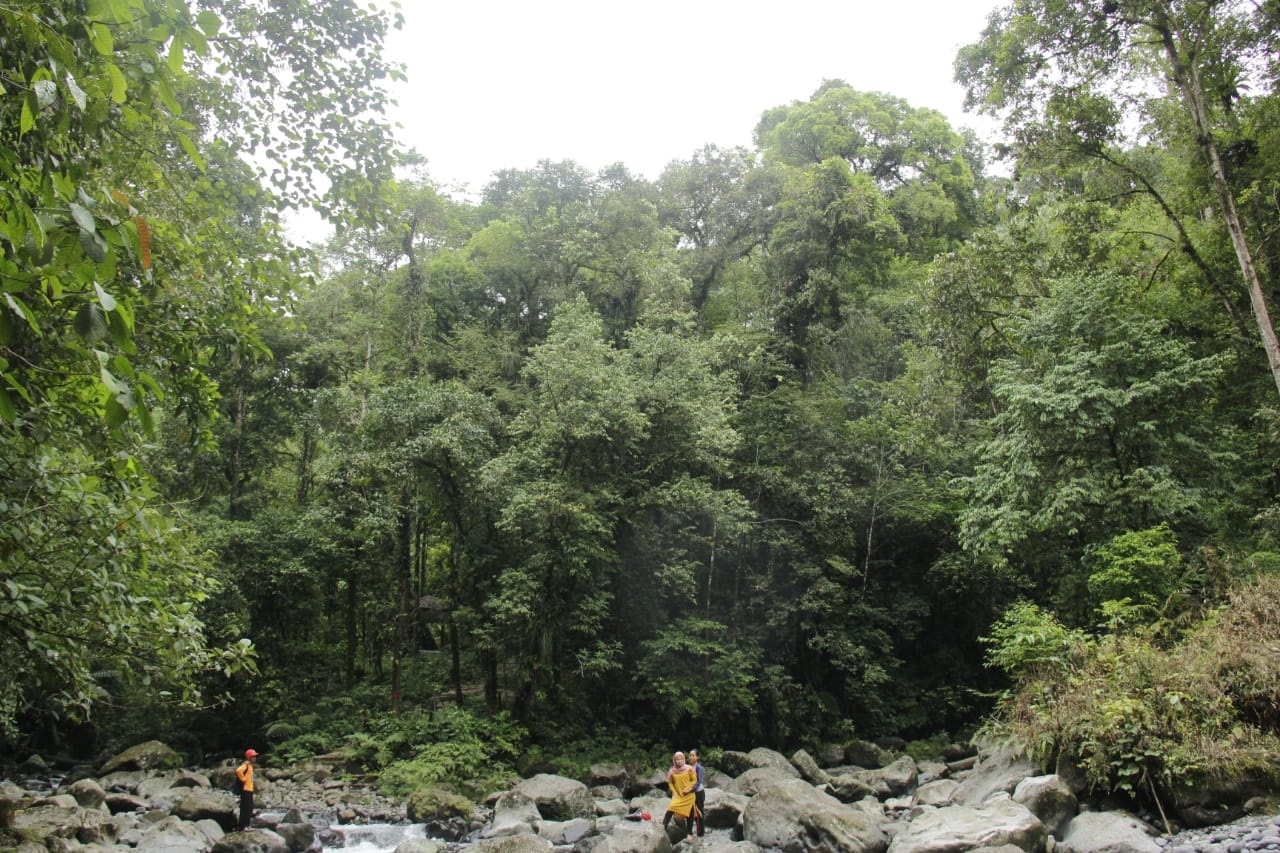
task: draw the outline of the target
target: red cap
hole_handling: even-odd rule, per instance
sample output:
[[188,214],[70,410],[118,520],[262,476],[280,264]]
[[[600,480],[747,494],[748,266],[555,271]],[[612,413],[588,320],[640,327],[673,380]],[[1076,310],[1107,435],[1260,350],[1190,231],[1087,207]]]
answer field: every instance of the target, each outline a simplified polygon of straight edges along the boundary
[[252,748],[246,750],[244,754],[246,758],[251,758],[256,757],[260,754]]
[[649,812],[644,812],[641,814],[641,818],[646,821],[651,820],[651,816]]

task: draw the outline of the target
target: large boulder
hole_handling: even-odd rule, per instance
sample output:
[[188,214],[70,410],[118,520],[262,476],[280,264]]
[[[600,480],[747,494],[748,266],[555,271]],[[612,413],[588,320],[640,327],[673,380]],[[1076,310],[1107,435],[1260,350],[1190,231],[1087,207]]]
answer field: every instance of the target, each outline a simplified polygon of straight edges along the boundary
[[212,846],[211,853],[291,853],[286,841],[277,833],[264,829],[254,829],[247,831],[229,833]]
[[704,823],[707,828],[732,828],[738,825],[742,814],[749,802],[749,798],[740,794],[717,788],[709,788],[706,792]]
[[659,820],[637,822],[621,821],[590,848],[591,853],[671,853],[672,846]]
[[433,819],[447,819],[455,817],[469,817],[474,807],[470,800],[448,787],[439,785],[431,785],[416,789],[410,795],[406,803],[406,816],[411,823],[424,823]]
[[753,767],[726,784],[726,790],[748,797],[754,796],[764,788],[784,781],[803,781],[798,778],[798,772],[793,769],[791,773],[785,772],[781,767],[773,766]]
[[541,816],[544,820],[564,821],[576,818],[591,819],[595,818],[595,802],[586,785],[580,781],[552,774],[539,774],[521,781],[514,789],[534,801]]
[[141,851],[157,851],[157,853],[170,853],[175,850],[204,851],[211,850],[215,842],[221,838],[221,832],[218,838],[212,838],[198,824],[182,820],[175,817],[169,817],[147,827],[138,839],[134,849]]
[[1037,853],[1045,848],[1047,831],[1043,823],[1027,808],[1006,795],[994,797],[983,806],[975,807],[956,805],[935,809],[925,809],[912,820],[908,827],[896,835],[888,849],[890,853],[947,853],[978,848],[1011,845],[1029,853]]
[[831,777],[806,750],[800,749],[791,757],[791,763],[805,780],[815,785],[823,785],[830,781]]
[[960,783],[950,779],[938,779],[920,785],[915,792],[913,799],[913,806],[928,806],[939,807],[949,805],[952,801],[952,796]]
[[1123,812],[1108,811],[1104,812],[1085,812],[1077,815],[1068,823],[1056,848],[1058,853],[1157,853],[1163,848],[1153,839],[1158,833],[1152,828],[1135,817]]
[[860,740],[855,740],[845,744],[844,750],[846,762],[865,769],[873,769],[883,767],[895,761],[894,755],[888,750],[874,743]]
[[797,778],[801,775],[798,769],[782,754],[774,750],[762,747],[758,747],[747,753],[747,761],[753,767],[761,768],[766,767],[774,767],[791,776]]
[[845,853],[881,853],[888,847],[888,838],[876,820],[863,811],[845,804],[800,779],[792,779],[778,782],[761,790],[751,799],[742,815],[743,839],[765,848],[793,849],[797,839],[804,839],[808,849],[823,849]]
[[484,830],[483,837],[493,838],[536,833],[533,826],[542,818],[536,802],[530,797],[518,790],[512,790],[502,794],[495,803],[492,823]]
[[104,809],[86,809],[76,804],[74,799],[68,796],[64,798],[52,798],[44,804],[17,811],[13,816],[13,828],[18,834],[41,839],[73,839],[82,844],[112,842],[116,839],[117,830],[111,814]]
[[185,789],[185,794],[172,806],[171,813],[176,817],[193,822],[205,819],[210,819],[218,823],[228,833],[236,827],[238,820],[238,804],[227,794],[206,789]]
[[609,786],[617,789],[625,795],[631,791],[632,785],[630,774],[624,765],[617,763],[597,763],[591,765],[589,769],[589,783],[590,787]]
[[1012,794],[1018,783],[1029,777],[1040,775],[1040,771],[1028,756],[1024,748],[1017,744],[1002,744],[980,752],[975,766],[961,782],[953,796],[953,802],[960,805],[975,806],[981,805],[992,794],[1002,792]]
[[854,778],[863,782],[880,798],[909,795],[915,788],[918,778],[918,772],[914,759],[907,754],[885,766],[874,769],[860,771],[852,774]]
[[93,779],[82,779],[73,783],[67,790],[81,807],[89,809],[100,809],[105,807],[106,793],[100,785]]
[[1031,777],[1020,781],[1013,792],[1013,799],[1024,805],[1044,823],[1048,832],[1056,838],[1060,837],[1067,824],[1078,812],[1078,800],[1072,788],[1062,777],[1055,774]]
[[176,751],[160,741],[152,740],[133,746],[110,758],[99,771],[99,775],[106,775],[116,770],[134,770],[143,771],[159,769],[174,769],[182,765],[182,758]]
[[536,835],[523,835],[489,838],[482,839],[468,846],[469,853],[480,851],[484,853],[545,853],[554,849],[551,842]]

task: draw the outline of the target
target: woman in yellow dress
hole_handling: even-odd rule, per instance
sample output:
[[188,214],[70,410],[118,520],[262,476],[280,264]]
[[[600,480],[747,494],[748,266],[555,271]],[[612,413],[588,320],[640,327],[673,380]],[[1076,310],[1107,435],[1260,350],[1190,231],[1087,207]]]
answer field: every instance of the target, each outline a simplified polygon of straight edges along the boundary
[[667,827],[674,816],[687,820],[690,816],[701,817],[696,807],[696,797],[697,773],[694,767],[686,763],[685,753],[677,751],[673,757],[673,764],[667,775],[667,785],[672,798],[663,819],[663,827]]

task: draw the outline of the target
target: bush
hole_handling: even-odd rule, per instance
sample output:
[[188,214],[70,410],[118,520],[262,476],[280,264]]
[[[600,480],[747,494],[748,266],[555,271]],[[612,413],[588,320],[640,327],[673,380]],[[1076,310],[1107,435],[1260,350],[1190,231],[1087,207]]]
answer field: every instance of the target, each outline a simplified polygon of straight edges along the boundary
[[1280,579],[1265,577],[1233,593],[1225,607],[1205,617],[1199,628],[1168,649],[1154,643],[1155,626],[1092,640],[1060,628],[1049,614],[1023,607],[1005,617],[992,633],[992,641],[1006,643],[993,649],[990,659],[1020,676],[1016,686],[1002,700],[988,730],[995,734],[1012,734],[1031,746],[1042,766],[1051,767],[1063,758],[1081,768],[1094,795],[1118,794],[1141,800],[1223,778],[1248,778],[1271,784],[1280,783],[1280,739],[1277,735],[1277,698],[1280,694],[1280,670],[1274,663],[1280,653]]

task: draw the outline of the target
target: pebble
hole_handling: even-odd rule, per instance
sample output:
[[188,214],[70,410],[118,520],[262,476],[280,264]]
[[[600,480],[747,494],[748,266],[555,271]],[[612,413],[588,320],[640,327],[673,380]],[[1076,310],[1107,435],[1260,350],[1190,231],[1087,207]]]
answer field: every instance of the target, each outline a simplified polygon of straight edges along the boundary
[[1163,846],[1163,853],[1259,853],[1264,850],[1280,853],[1280,815],[1256,815],[1242,818],[1229,824],[1182,831],[1172,836],[1157,840]]

